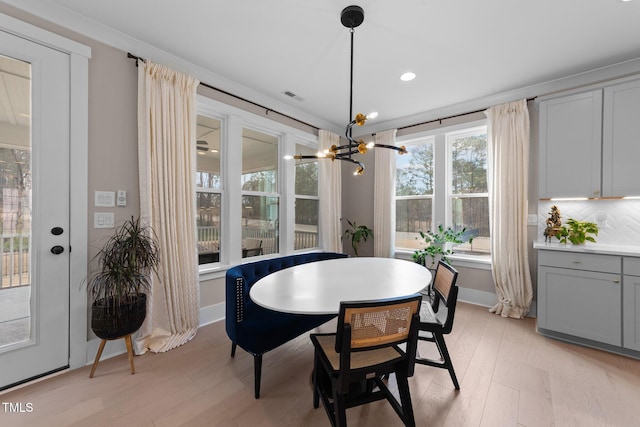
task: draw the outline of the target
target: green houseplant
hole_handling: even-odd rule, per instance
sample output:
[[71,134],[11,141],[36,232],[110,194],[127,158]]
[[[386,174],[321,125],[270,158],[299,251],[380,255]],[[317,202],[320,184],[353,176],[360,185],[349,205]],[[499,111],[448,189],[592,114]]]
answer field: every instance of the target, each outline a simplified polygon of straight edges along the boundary
[[584,221],[578,221],[570,218],[566,221],[568,226],[562,226],[556,235],[556,237],[561,243],[566,244],[567,240],[575,245],[581,245],[586,243],[587,241],[595,243],[596,239],[590,235],[598,235],[599,228],[595,223]]
[[342,239],[350,239],[352,247],[356,256],[358,256],[358,247],[361,241],[365,241],[366,243],[368,237],[373,237],[373,231],[365,225],[357,225],[355,221],[350,221],[349,219],[345,219],[350,227],[345,230],[342,235]]
[[152,228],[140,223],[140,218],[133,217],[117,229],[94,258],[97,263],[97,271],[87,279],[87,290],[92,302],[91,309],[91,328],[97,336],[103,339],[113,339],[128,335],[136,331],[142,324],[146,316],[146,294],[151,284],[151,274],[157,271],[159,260],[159,250],[156,236]]
[[466,228],[456,230],[450,227],[445,228],[440,224],[435,232],[429,231],[424,233],[420,230],[420,236],[428,243],[426,247],[414,251],[412,256],[414,261],[431,269],[434,268],[439,260],[450,263],[448,256],[453,253],[448,244],[459,244],[473,241],[472,238],[466,238]]

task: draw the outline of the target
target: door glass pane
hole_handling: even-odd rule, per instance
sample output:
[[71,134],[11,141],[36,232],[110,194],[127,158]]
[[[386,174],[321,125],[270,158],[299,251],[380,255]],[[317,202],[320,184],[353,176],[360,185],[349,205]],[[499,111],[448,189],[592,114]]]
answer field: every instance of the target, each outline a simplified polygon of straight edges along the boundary
[[278,178],[278,138],[261,132],[249,129],[243,129],[242,138],[242,172],[241,179],[243,195],[242,202],[242,238],[243,258],[259,255],[278,253],[279,249],[278,235],[279,217],[279,202],[277,182]]
[[220,164],[220,135],[221,121],[200,115],[197,118],[197,136],[196,141],[197,161],[196,184],[198,246],[199,264],[206,264],[220,261],[220,254],[221,250],[220,243],[222,186]]
[[30,64],[7,57],[0,56],[0,164],[0,229],[2,233],[2,241],[0,245],[0,351],[9,349],[12,345],[31,339],[31,310],[30,305],[31,283],[31,211],[32,204],[31,155],[31,68]]

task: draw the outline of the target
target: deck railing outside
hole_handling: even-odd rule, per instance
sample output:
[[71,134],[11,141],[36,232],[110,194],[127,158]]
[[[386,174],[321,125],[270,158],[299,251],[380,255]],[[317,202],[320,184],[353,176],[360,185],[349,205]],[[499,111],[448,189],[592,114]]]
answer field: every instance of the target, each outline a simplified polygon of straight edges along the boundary
[[[31,235],[14,234],[3,234],[0,246],[0,266],[1,288],[5,288],[30,285],[30,259]],[[243,239],[248,238],[256,238],[262,240],[263,254],[277,253],[278,244],[278,236],[274,228],[269,229],[250,227],[243,227],[242,234]],[[198,243],[200,252],[214,252],[219,250],[220,232],[219,227],[198,227]],[[318,247],[317,232],[295,230],[294,250]]]
[[5,288],[30,285],[30,258],[31,236],[27,235],[12,233],[2,234],[2,241],[0,245],[0,266],[1,288]]

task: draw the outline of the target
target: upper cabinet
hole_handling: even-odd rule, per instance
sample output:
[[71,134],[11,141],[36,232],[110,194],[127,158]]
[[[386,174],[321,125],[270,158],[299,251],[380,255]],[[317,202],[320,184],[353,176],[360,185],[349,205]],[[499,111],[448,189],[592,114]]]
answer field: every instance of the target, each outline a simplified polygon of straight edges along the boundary
[[546,100],[540,102],[540,149],[539,192],[540,198],[561,197],[600,197],[601,187],[602,97],[602,89],[588,92]]
[[602,191],[604,196],[640,196],[640,80],[638,80],[604,88],[604,108],[602,166],[603,180]]
[[540,129],[539,198],[564,197],[607,197],[640,196],[640,167],[636,164],[640,154],[640,80],[633,80],[581,93],[547,99],[540,102]]

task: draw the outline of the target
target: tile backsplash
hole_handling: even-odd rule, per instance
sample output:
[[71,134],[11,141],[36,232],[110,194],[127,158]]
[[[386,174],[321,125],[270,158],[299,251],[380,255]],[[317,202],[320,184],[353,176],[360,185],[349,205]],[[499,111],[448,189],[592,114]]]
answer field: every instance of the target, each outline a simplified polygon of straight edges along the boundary
[[[569,218],[581,221],[595,222],[599,227],[599,232],[596,238],[597,243],[606,244],[615,244],[629,246],[640,246],[640,200],[634,199],[630,200],[597,200],[575,201],[538,201],[538,240],[544,240],[545,223],[552,205],[556,205],[560,211],[563,226]],[[553,241],[557,241],[554,237]]]

